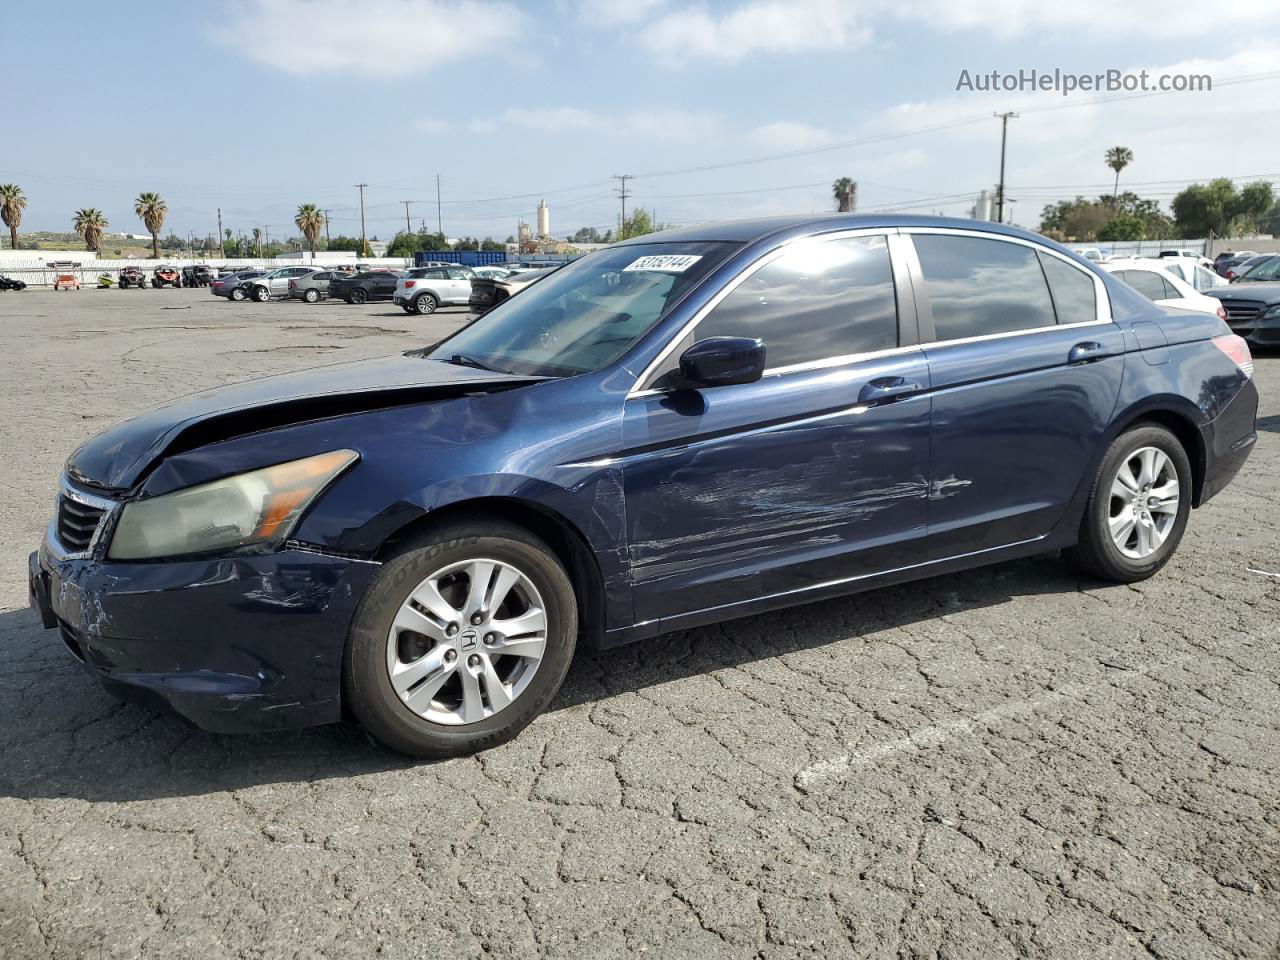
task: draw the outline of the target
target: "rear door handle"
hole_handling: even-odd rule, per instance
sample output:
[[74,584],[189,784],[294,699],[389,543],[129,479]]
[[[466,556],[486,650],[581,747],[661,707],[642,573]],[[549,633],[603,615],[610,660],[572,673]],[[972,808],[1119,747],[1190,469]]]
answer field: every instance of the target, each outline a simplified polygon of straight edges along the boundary
[[870,381],[861,388],[858,399],[859,404],[874,404],[885,403],[900,399],[922,391],[923,387],[920,383],[907,380],[901,377],[884,377]]
[[1070,366],[1099,360],[1112,355],[1112,351],[1101,343],[1093,341],[1087,341],[1074,344],[1069,353],[1067,362]]

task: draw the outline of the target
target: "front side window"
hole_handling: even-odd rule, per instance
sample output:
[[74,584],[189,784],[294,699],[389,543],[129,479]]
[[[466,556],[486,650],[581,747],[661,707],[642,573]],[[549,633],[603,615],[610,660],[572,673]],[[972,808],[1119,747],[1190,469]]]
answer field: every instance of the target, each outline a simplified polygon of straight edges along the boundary
[[1005,241],[965,236],[919,234],[912,237],[922,267],[937,340],[944,341],[1033,329],[1056,325],[1055,314],[1046,279],[1035,250],[1030,247]]
[[782,254],[747,277],[698,323],[694,336],[695,341],[720,336],[761,338],[764,342],[768,367],[772,369],[832,358],[879,351],[898,346],[897,309],[891,262],[885,236],[865,236],[830,240],[811,239],[795,242]]
[[539,376],[570,376],[597,370],[622,356],[705,277],[741,246],[728,241],[636,243],[607,248],[573,261],[529,285],[439,345],[428,356],[433,359],[476,364],[506,372]]

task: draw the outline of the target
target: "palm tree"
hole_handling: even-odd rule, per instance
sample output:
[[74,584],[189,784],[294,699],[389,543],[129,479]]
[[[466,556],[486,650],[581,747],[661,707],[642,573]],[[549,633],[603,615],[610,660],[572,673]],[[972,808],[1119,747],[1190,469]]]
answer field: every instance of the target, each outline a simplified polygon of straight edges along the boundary
[[162,228],[167,209],[167,205],[157,193],[151,192],[142,192],[135,201],[135,213],[142,220],[152,236],[153,244],[153,259],[160,259],[158,239],[159,232]]
[[856,209],[857,191],[857,183],[846,176],[833,181],[833,194],[836,201],[838,212],[852,212]]
[[295,219],[295,224],[303,233],[309,246],[312,260],[314,263],[315,245],[320,231],[324,226],[325,218],[322,212],[316,205],[308,203],[299,205]]
[[260,227],[254,227],[252,231],[253,240],[255,248],[259,257],[263,256],[262,255],[261,245],[262,231]]
[[0,189],[0,218],[10,229],[11,249],[18,250],[17,229],[21,222],[23,211],[28,203],[21,188],[15,184],[1,184]]
[[102,211],[96,208],[83,208],[75,212],[73,222],[75,231],[82,235],[89,250],[101,254],[100,243],[102,234],[110,224]]
[[1115,184],[1113,190],[1113,200],[1118,194],[1118,179],[1121,171],[1134,160],[1134,154],[1128,147],[1117,146],[1105,151],[1105,164],[1115,171]]

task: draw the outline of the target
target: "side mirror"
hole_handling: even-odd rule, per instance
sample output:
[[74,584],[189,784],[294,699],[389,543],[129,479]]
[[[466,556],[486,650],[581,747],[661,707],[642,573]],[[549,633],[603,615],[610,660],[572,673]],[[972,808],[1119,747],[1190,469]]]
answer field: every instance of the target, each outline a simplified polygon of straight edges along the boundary
[[765,369],[766,351],[764,341],[754,338],[726,337],[713,337],[695,343],[682,353],[679,360],[679,372],[671,386],[695,389],[755,382],[760,379]]

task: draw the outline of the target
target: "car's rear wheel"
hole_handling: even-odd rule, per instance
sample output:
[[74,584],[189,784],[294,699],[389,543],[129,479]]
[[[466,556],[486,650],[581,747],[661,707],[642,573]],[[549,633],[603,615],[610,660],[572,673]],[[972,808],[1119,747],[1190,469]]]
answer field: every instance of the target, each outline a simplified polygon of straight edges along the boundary
[[352,290],[349,297],[349,302],[356,304],[362,304],[366,303],[368,296],[367,291],[357,288]]
[[413,302],[413,306],[416,313],[420,315],[427,315],[433,313],[439,304],[434,295],[425,293],[418,296]]
[[1166,428],[1153,424],[1142,424],[1118,436],[1104,456],[1093,485],[1084,516],[1078,545],[1068,552],[1068,559],[1083,571],[1103,579],[1127,583],[1148,579],[1167,563],[1175,551],[1184,532],[1191,507],[1192,476],[1189,458],[1179,439]]
[[270,298],[270,291],[265,286],[258,286],[253,289],[252,297],[258,303],[267,302]]
[[320,297],[318,290],[311,288],[305,291],[302,298],[308,303],[317,303]]
[[352,713],[374,736],[396,750],[416,756],[439,757],[471,753],[507,742],[544,710],[561,685],[572,658],[577,632],[576,601],[568,576],[546,543],[519,527],[500,522],[476,522],[445,527],[410,544],[384,564],[357,611],[346,655],[343,684]]
[[246,293],[243,288],[237,287],[230,292],[229,299],[238,301],[242,301],[246,299]]

